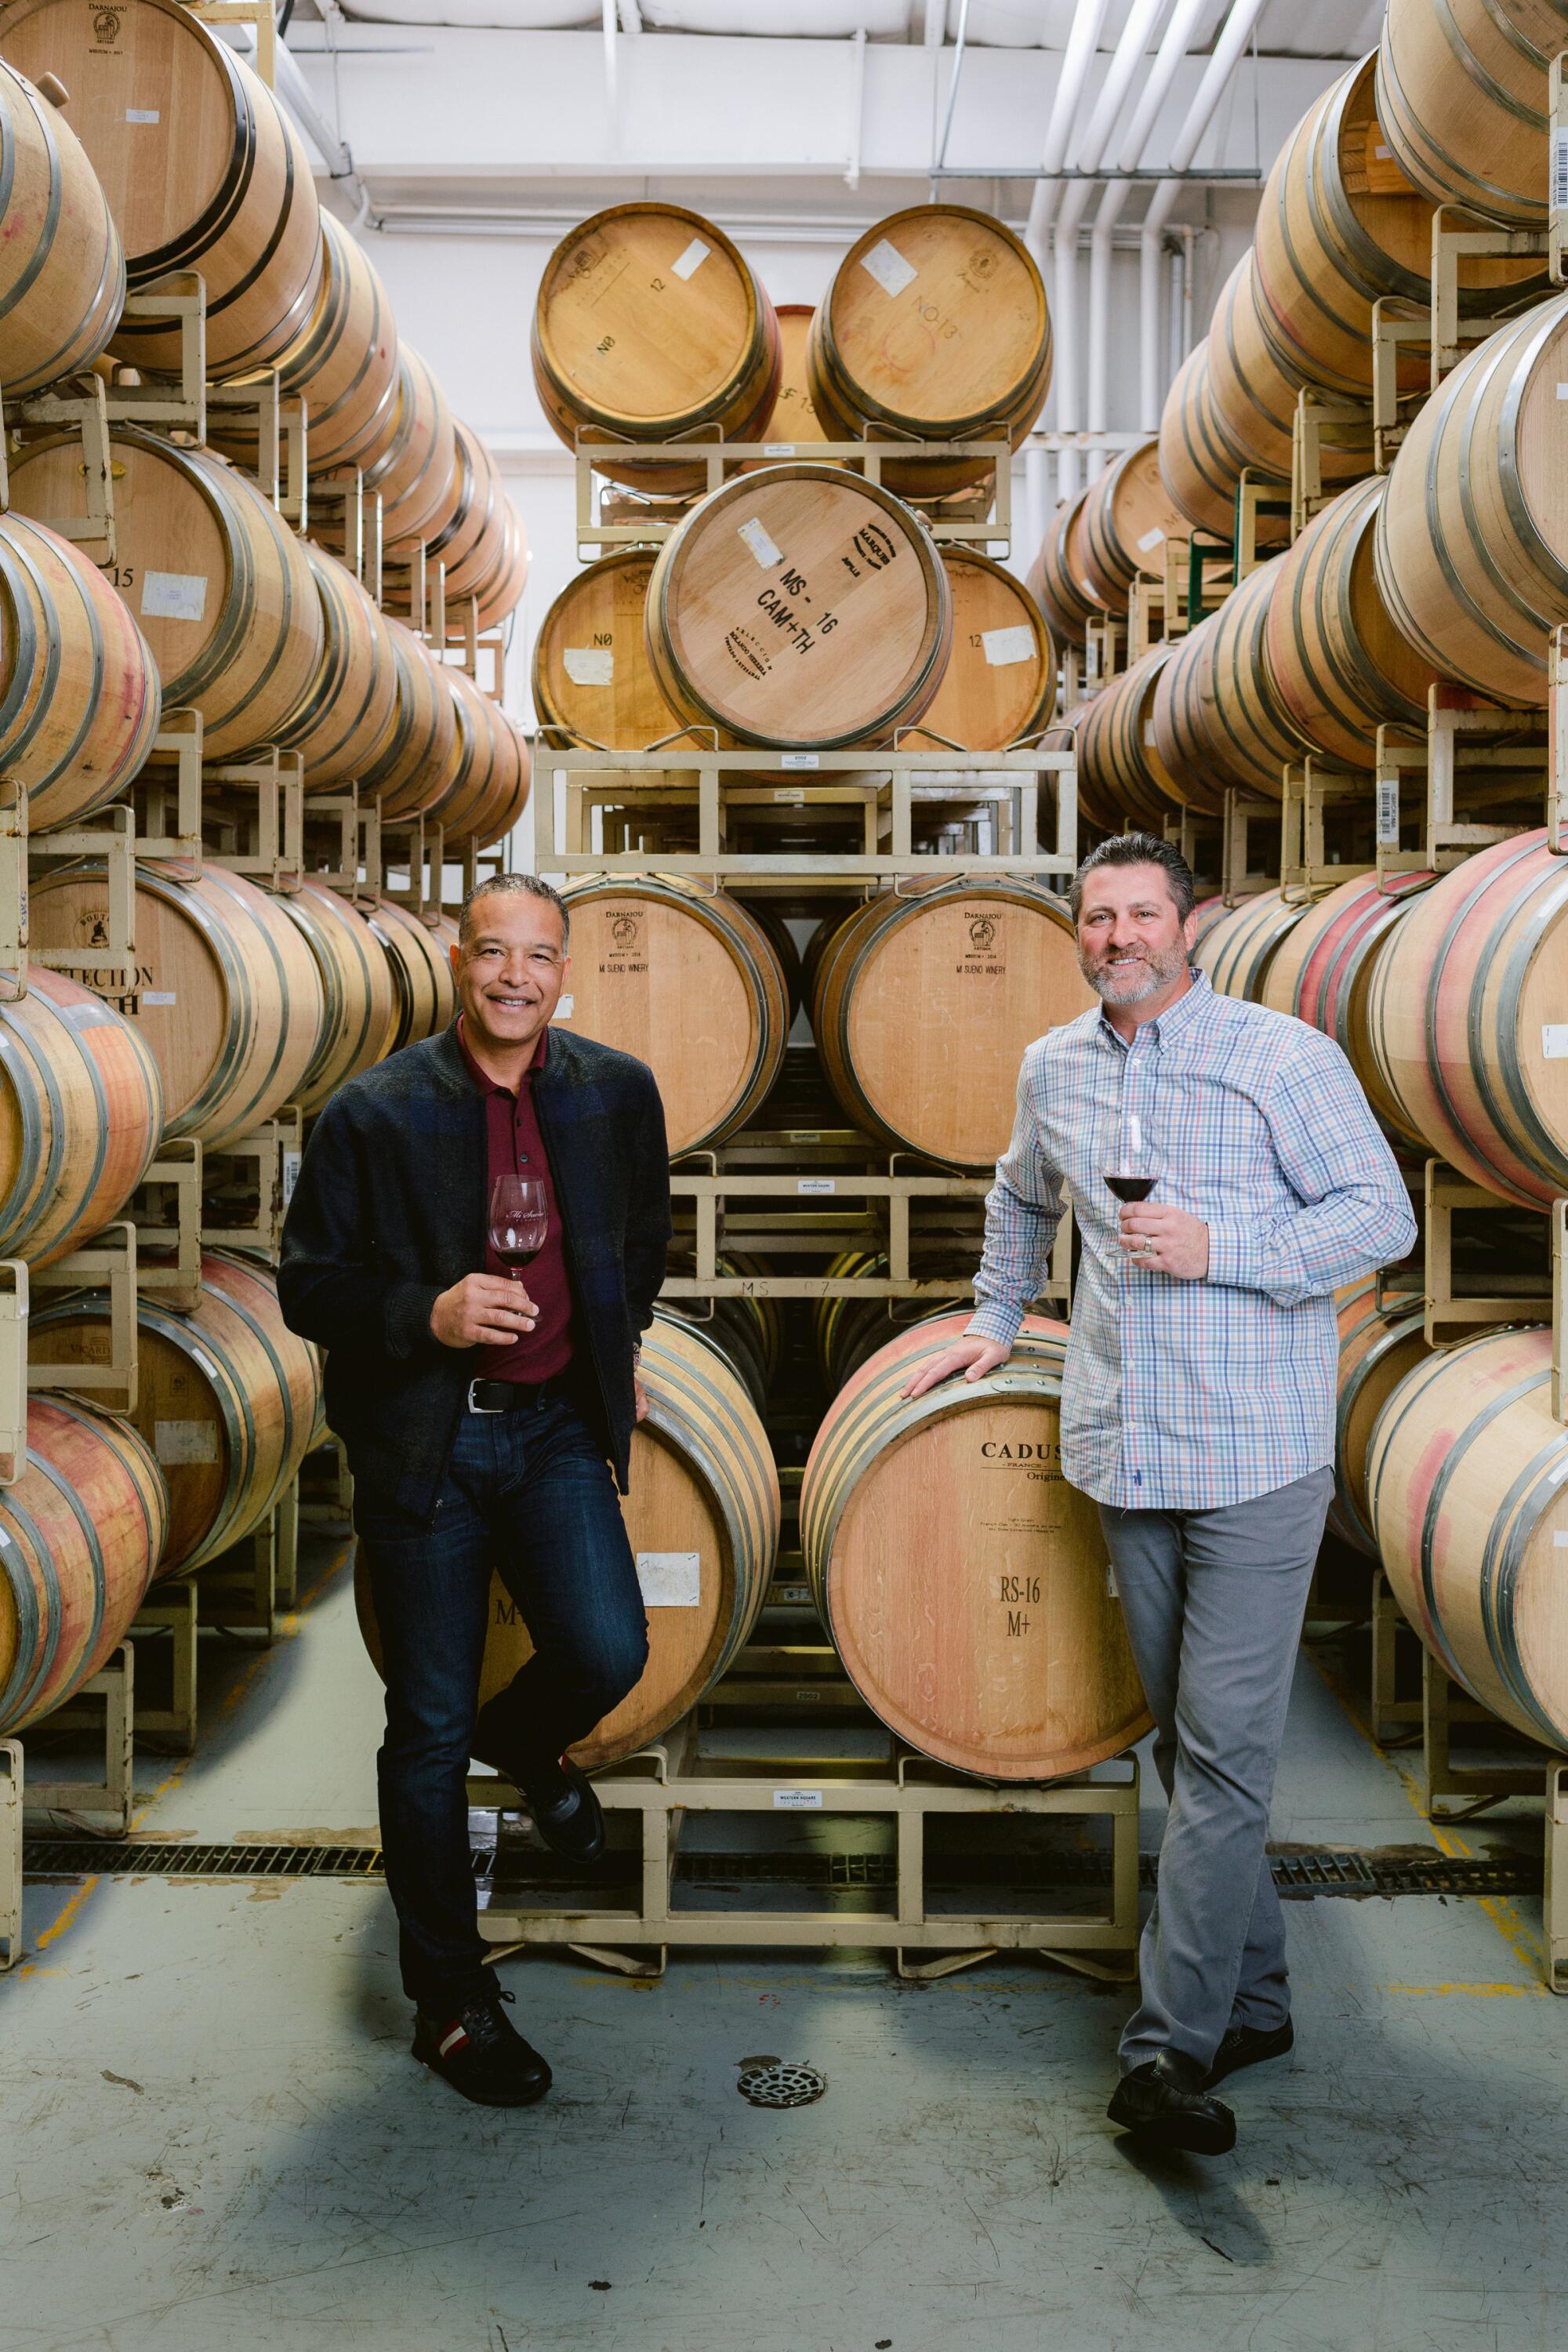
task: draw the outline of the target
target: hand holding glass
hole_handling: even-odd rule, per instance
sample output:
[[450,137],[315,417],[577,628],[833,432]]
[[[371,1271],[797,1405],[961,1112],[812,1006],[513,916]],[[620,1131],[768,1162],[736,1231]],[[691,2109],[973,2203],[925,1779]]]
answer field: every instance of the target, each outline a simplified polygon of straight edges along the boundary
[[1105,1172],[1105,1182],[1118,1200],[1127,1204],[1146,1201],[1163,1171],[1163,1161],[1148,1135],[1146,1124],[1137,1113],[1130,1113],[1120,1122],[1112,1146],[1110,1166]]
[[542,1180],[503,1173],[495,1180],[489,1206],[489,1240],[493,1254],[506,1265],[512,1280],[521,1281],[521,1271],[541,1250],[548,1234],[548,1194]]

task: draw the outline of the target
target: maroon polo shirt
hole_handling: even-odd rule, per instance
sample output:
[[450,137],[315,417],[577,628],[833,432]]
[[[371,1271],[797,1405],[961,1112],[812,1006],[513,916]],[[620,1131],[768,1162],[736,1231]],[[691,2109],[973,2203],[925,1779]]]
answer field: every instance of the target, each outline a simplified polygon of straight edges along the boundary
[[541,1252],[521,1273],[521,1283],[539,1311],[535,1328],[509,1348],[485,1347],[482,1377],[533,1383],[561,1375],[574,1359],[573,1305],[563,1232],[552,1172],[531,1099],[533,1075],[545,1065],[549,1043],[547,1026],[516,1096],[488,1076],[470,1053],[460,1015],[457,1035],[468,1073],[485,1100],[488,1144],[485,1197],[486,1236],[485,1272],[510,1279],[510,1272],[488,1244],[489,1206],[497,1176],[513,1172],[543,1180],[549,1202],[548,1233]]

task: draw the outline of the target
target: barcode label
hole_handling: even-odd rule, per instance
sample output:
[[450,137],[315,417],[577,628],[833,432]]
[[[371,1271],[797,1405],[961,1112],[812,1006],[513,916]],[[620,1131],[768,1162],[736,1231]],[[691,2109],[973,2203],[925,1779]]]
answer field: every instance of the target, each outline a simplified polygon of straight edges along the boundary
[[738,532],[760,566],[766,569],[776,568],[783,561],[782,554],[759,519],[752,517],[738,527]]
[[286,1149],[280,1154],[281,1163],[280,1179],[283,1205],[287,1208],[292,1199],[300,1172],[302,1158],[301,1152]]
[[1397,847],[1399,840],[1399,791],[1397,778],[1379,779],[1377,786],[1377,843],[1380,847]]
[[1568,130],[1559,130],[1556,134],[1552,174],[1552,203],[1556,207],[1568,208]]
[[773,1808],[779,1810],[822,1810],[823,1795],[821,1789],[781,1788],[774,1790],[773,1796]]

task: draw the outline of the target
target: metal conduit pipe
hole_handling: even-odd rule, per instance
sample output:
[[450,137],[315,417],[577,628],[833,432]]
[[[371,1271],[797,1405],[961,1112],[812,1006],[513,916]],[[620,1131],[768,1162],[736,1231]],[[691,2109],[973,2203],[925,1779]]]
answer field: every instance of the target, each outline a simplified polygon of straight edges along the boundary
[[[1068,147],[1081,95],[1109,5],[1109,0],[1079,0],[1071,25],[1042,150],[1042,171],[1058,173],[1066,165]],[[1060,193],[1058,183],[1042,178],[1033,191],[1026,236],[1039,263],[1045,264],[1045,240]]]
[[[1077,309],[1077,260],[1079,228],[1093,183],[1089,177],[1067,184],[1054,225],[1055,295],[1053,330],[1056,340],[1057,425],[1063,434],[1080,427],[1080,374]],[[1076,168],[1090,174],[1100,166],[1133,75],[1145,56],[1153,29],[1169,0],[1133,0],[1087,128],[1072,159]],[[1060,499],[1075,495],[1079,487],[1078,453],[1068,447],[1058,455],[1058,491]]]
[[[1156,335],[1149,331],[1148,320],[1158,316],[1158,257],[1164,227],[1182,187],[1181,181],[1169,177],[1159,184],[1144,217],[1141,242],[1141,310],[1144,330],[1141,338],[1140,414],[1144,432],[1157,431],[1163,390],[1160,378]],[[1235,0],[1214,47],[1213,54],[1173,146],[1170,160],[1173,172],[1185,172],[1190,166],[1232,73],[1243,53],[1263,0]],[[1191,287],[1189,268],[1184,297],[1190,304]]]

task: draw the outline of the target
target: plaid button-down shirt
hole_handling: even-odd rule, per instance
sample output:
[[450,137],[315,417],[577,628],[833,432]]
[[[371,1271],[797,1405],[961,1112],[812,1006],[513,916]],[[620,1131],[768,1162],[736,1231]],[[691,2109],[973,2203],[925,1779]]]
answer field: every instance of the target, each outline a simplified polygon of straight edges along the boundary
[[[1063,1388],[1061,1438],[1064,1475],[1098,1501],[1125,1508],[1206,1509],[1247,1500],[1333,1463],[1337,1358],[1335,1288],[1406,1254],[1416,1230],[1400,1171],[1339,1046],[1299,1020],[1215,993],[1196,970],[1192,989],[1126,1044],[1097,1008],[1050,1032],[1027,1048],[1020,1076],[1015,1132],[987,1200],[985,1241],[970,1331],[1010,1344],[1037,1288],[1068,1184],[1082,1239]],[[1152,1198],[1204,1219],[1211,1237],[1206,1280],[1180,1280],[1129,1264],[1117,1245],[1119,1204],[1103,1181],[1124,1115],[1136,1111],[1164,1164]]]

